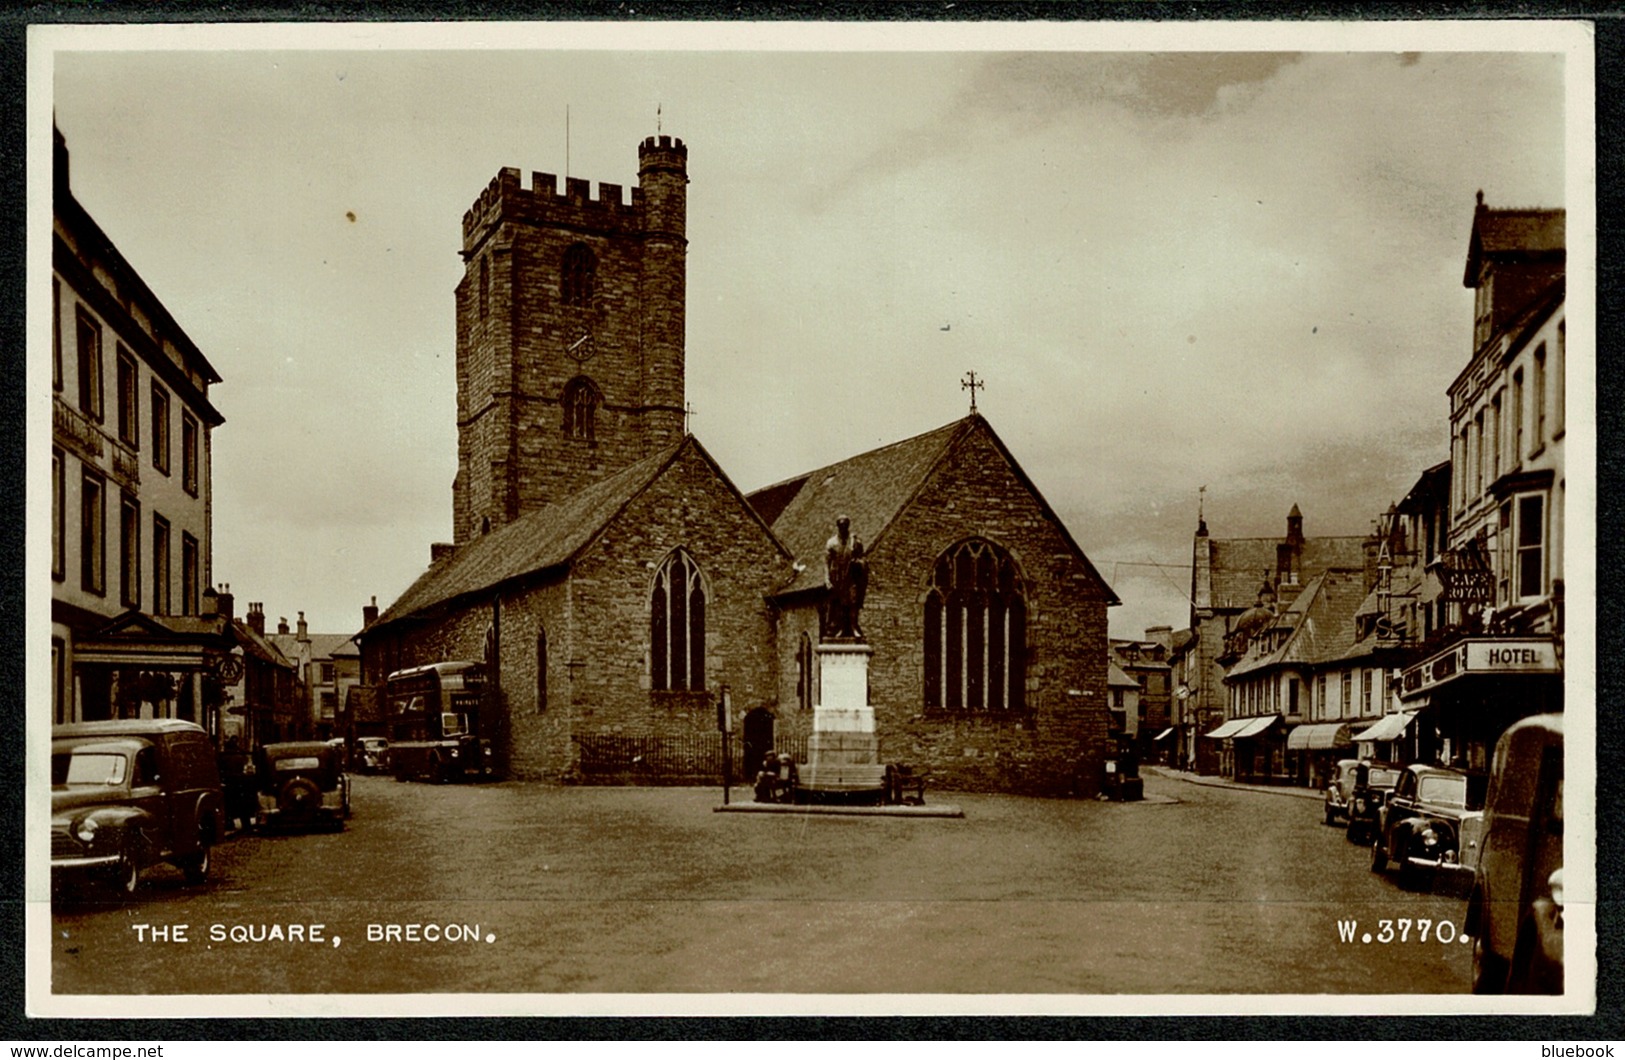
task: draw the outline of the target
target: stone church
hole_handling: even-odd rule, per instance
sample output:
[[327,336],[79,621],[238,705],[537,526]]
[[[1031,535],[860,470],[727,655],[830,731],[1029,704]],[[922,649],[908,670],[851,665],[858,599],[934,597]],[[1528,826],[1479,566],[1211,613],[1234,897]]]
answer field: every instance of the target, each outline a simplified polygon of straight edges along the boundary
[[365,683],[376,685],[394,670],[441,660],[483,659],[488,670],[481,729],[510,775],[572,782],[691,776],[716,740],[716,700],[727,687],[743,751],[737,769],[769,750],[804,750],[819,692],[814,654],[825,595],[824,546],[841,515],[865,546],[869,585],[860,626],[873,651],[869,694],[884,759],[929,772],[933,787],[966,790],[1093,793],[1107,747],[1107,607],[1119,602],[991,426],[979,414],[744,495],[684,424],[686,145],[664,135],[639,145],[639,181],[627,202],[620,186],[567,178],[561,195],[555,176],[502,169],[463,218],[464,275],[456,290],[458,455],[452,543],[433,546],[430,567],[360,635]]

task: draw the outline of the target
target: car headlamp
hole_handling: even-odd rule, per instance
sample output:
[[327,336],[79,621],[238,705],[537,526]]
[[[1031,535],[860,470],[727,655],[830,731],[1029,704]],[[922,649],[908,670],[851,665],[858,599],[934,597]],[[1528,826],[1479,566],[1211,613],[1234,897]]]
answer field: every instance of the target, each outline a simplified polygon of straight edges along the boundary
[[94,818],[87,817],[79,823],[75,833],[82,842],[88,844],[93,841],[100,827]]
[[1433,828],[1429,827],[1424,829],[1420,834],[1421,841],[1424,845],[1429,847],[1436,846],[1439,840],[1439,836]]
[[1355,806],[1357,811],[1363,813],[1366,808],[1366,800],[1362,797],[1355,799]]

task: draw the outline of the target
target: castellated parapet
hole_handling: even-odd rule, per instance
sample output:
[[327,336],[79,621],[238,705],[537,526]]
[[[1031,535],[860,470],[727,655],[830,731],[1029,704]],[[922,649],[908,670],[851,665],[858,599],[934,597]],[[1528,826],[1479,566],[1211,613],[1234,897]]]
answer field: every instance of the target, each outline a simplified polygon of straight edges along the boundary
[[[506,166],[497,173],[463,217],[463,257],[470,257],[502,219],[552,226],[577,226],[601,230],[634,230],[646,228],[646,200],[643,186],[632,186],[628,202],[623,184],[599,182],[596,196],[591,195],[591,181],[567,176],[562,195],[559,190],[557,173],[532,172],[530,189],[522,187],[520,169]],[[687,147],[680,138],[650,136],[639,145],[640,179],[676,177],[678,186],[686,185]],[[670,230],[671,214],[663,208],[659,213],[657,228]],[[677,212],[676,234],[682,234],[682,213]]]
[[461,251],[465,273],[456,290],[459,469],[453,487],[454,538],[459,544],[538,508],[559,502],[627,465],[682,439],[684,402],[687,149],[679,138],[649,137],[639,144],[638,184],[592,183],[585,179],[535,172],[526,188],[519,168],[500,169],[464,214]]

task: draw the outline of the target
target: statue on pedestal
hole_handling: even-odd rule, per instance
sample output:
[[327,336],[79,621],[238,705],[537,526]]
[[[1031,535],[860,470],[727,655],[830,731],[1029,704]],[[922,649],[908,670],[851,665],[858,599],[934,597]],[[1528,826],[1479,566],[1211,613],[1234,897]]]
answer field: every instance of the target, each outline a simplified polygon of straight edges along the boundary
[[859,640],[864,637],[858,619],[867,591],[867,566],[862,542],[850,532],[850,519],[843,514],[836,521],[836,534],[829,539],[826,546],[826,586],[829,591],[823,615],[821,638],[826,641],[838,639]]

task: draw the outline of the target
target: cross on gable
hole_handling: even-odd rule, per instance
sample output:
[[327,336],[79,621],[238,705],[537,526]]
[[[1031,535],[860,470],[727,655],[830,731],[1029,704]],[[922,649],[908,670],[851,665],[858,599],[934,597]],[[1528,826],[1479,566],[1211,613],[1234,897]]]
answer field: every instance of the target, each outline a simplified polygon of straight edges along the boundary
[[961,382],[962,389],[970,390],[970,412],[974,414],[977,410],[976,390],[985,389],[985,383],[977,380],[975,371],[968,371],[965,378]]

